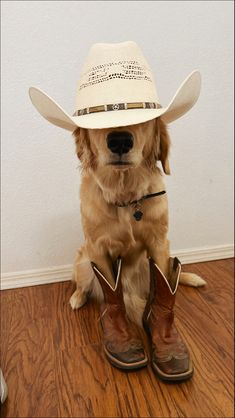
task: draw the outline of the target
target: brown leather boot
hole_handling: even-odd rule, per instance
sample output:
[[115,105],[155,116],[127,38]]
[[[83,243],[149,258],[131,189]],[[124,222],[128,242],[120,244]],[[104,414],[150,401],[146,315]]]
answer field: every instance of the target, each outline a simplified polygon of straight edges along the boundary
[[103,330],[104,340],[104,350],[107,357],[113,365],[121,369],[137,369],[147,365],[148,359],[134,325],[127,318],[122,289],[121,278],[121,259],[118,259],[116,269],[113,276],[116,276],[115,286],[114,288],[102,274],[94,263],[91,263],[95,274],[98,279],[103,291],[104,297],[104,301],[101,306],[101,325]]
[[150,289],[149,296],[143,317],[143,324],[152,341],[152,366],[157,375],[163,380],[172,381],[186,380],[192,376],[193,372],[192,362],[190,358],[188,350],[174,324],[174,309],[176,293],[178,287],[181,268],[181,264],[177,258],[170,258],[169,263],[169,281],[166,278],[151,258],[150,261]]

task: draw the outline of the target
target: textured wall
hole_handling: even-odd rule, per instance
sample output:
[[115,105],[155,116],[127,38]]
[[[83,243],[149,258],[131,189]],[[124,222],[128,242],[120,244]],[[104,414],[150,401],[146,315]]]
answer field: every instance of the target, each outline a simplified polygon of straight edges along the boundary
[[156,75],[159,96],[163,105],[167,103],[187,74],[196,67],[201,70],[203,80],[201,96],[195,108],[182,118],[171,125],[170,130],[173,144],[171,162],[172,176],[166,180],[169,193],[171,228],[170,235],[173,250],[228,244],[233,243],[232,228],[233,201],[232,196],[233,135],[233,16],[233,2],[225,1],[151,1],[82,2],[66,1],[3,1],[2,6],[2,228],[2,267],[4,272],[16,271],[54,266],[71,263],[77,246],[82,242],[79,208],[79,192],[80,175],[71,134],[47,123],[36,111],[31,104],[27,92],[30,85],[38,86],[53,96],[69,113],[74,111],[74,94],[80,70],[88,49],[94,42],[117,42],[133,40],[140,44]]

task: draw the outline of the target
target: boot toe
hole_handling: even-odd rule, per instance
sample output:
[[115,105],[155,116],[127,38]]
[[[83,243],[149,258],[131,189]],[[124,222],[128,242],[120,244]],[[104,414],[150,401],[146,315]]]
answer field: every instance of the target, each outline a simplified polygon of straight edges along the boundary
[[129,350],[122,352],[112,352],[107,349],[107,347],[103,347],[105,348],[105,352],[112,364],[119,368],[128,369],[135,369],[143,367],[147,365],[148,359],[146,354],[144,350],[144,348],[137,348],[139,349],[130,348]]
[[187,379],[191,377],[193,373],[193,368],[191,360],[187,357],[183,358],[179,358],[172,356],[170,359],[165,361],[161,359],[157,359],[156,357],[153,357],[153,362],[152,362],[154,370],[157,372],[158,376],[164,380],[174,381]]

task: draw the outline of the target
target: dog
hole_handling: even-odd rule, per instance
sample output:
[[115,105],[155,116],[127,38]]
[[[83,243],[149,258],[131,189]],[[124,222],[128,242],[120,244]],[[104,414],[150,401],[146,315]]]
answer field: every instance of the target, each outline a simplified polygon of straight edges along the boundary
[[201,77],[199,70],[192,71],[185,79],[167,105],[163,106],[158,96],[152,71],[139,46],[133,40],[119,43],[99,43],[92,46],[85,61],[76,91],[75,111],[72,116],[47,94],[36,87],[30,87],[29,93],[32,103],[45,119],[56,126],[73,132],[77,155],[81,162],[82,173],[81,192],[81,216],[85,242],[78,251],[74,264],[73,279],[77,287],[70,299],[72,309],[80,308],[90,296],[96,296],[101,302],[99,319],[102,327],[104,351],[111,364],[124,370],[137,369],[147,365],[148,357],[135,325],[143,326],[151,340],[151,363],[154,371],[161,380],[176,381],[192,378],[193,372],[193,363],[188,349],[173,322],[175,297],[179,282],[199,287],[205,283],[200,277],[189,273],[181,273],[180,260],[170,257],[168,234],[168,207],[163,174],[170,175],[169,157],[170,141],[167,125],[182,116],[192,108],[200,97]]
[[[91,267],[91,262],[95,263],[109,282],[113,283],[112,270],[112,265],[118,257],[122,257],[122,283],[127,316],[141,327],[142,317],[149,291],[149,265],[148,261],[150,257],[155,261],[163,273],[167,277],[170,253],[168,237],[168,211],[167,194],[163,194],[140,201],[140,205],[130,203],[140,200],[144,197],[165,190],[163,177],[170,174],[169,156],[170,146],[170,139],[166,123],[159,117],[142,123],[123,127],[96,129],[77,128],[73,133],[76,146],[76,153],[81,163],[82,175],[80,194],[81,216],[85,242],[77,252],[74,264],[73,279],[77,287],[70,299],[71,309],[77,309],[84,305],[89,296],[102,300],[102,291]],[[205,285],[205,281],[197,275],[191,273],[181,272],[179,283],[196,287]],[[141,208],[142,219],[138,220],[134,217],[136,208]]]

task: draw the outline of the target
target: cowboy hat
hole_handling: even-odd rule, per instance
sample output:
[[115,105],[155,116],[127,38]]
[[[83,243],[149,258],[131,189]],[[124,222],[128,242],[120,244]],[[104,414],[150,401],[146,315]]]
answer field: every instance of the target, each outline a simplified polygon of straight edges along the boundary
[[96,129],[124,126],[141,123],[156,118],[160,116],[167,124],[182,116],[193,107],[199,97],[201,84],[201,77],[199,71],[195,70],[185,79],[168,105],[163,107],[160,104],[151,70],[140,49],[135,42],[130,41],[121,43],[109,44],[100,43],[92,45],[82,71],[77,90],[75,111],[72,117],[66,112],[49,96],[41,90],[35,87],[30,87],[29,92],[32,103],[43,117],[53,124],[73,132],[77,127]]

